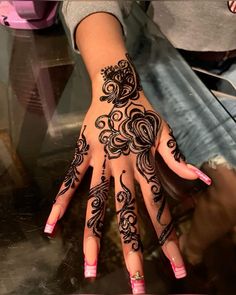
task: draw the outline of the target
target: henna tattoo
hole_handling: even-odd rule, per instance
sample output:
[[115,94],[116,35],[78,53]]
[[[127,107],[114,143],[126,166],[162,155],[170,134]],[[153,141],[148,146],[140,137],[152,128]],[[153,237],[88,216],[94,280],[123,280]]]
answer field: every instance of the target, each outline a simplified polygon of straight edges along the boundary
[[118,193],[116,197],[117,201],[122,204],[122,208],[116,212],[119,217],[119,229],[121,236],[122,234],[123,242],[126,244],[132,243],[132,249],[135,251],[142,250],[142,245],[140,237],[140,235],[137,230],[136,223],[137,225],[137,217],[135,213],[135,200],[136,199],[132,198],[132,195],[130,191],[124,184],[122,179],[122,175],[127,171],[124,170],[120,176],[120,182],[121,186],[124,190],[119,192]]
[[99,141],[104,145],[104,149],[109,159],[117,158],[121,155],[128,155],[131,151],[135,154],[141,154],[143,155],[138,157],[144,157],[146,161],[140,160],[140,173],[144,170],[150,171],[148,156],[151,147],[155,145],[156,138],[161,125],[161,119],[158,114],[150,110],[147,110],[141,105],[130,103],[125,109],[124,115],[121,111],[113,109],[108,115],[103,115],[97,118],[95,125],[98,129],[103,129],[99,136]]
[[179,161],[181,160],[185,161],[185,157],[181,152],[179,149],[178,145],[175,138],[173,134],[173,130],[172,130],[169,125],[170,131],[169,136],[170,134],[171,139],[168,140],[167,144],[168,148],[173,149],[171,152],[173,154],[174,158],[177,162],[181,162]]
[[157,222],[161,225],[162,229],[162,231],[160,235],[158,236],[158,240],[160,245],[163,245],[168,238],[174,227],[172,219],[169,224],[162,223],[161,220],[162,214],[163,214],[166,203],[166,198],[163,196],[161,186],[160,188],[159,199],[155,198],[155,194],[154,197],[154,202],[159,203],[158,205],[159,205],[158,211],[156,217]]
[[131,100],[137,100],[139,97],[139,93],[142,89],[140,82],[139,76],[136,72],[131,60],[128,54],[126,54],[127,60],[120,60],[117,65],[113,66],[109,66],[101,70],[102,75],[104,80],[104,83],[102,89],[105,95],[100,97],[100,100],[103,101],[112,102],[116,107],[120,107],[124,106]]
[[[113,107],[109,114],[103,115],[97,118],[95,125],[100,131],[99,140],[104,146],[104,150],[109,159],[116,159],[123,155],[128,155],[132,153],[136,155],[136,167],[139,172],[146,180],[150,184],[154,202],[158,204],[158,210],[156,218],[158,222],[164,229],[159,238],[163,242],[169,237],[171,225],[162,224],[161,219],[166,203],[161,186],[155,172],[155,165],[152,160],[151,149],[155,145],[157,138],[162,126],[162,121],[158,114],[150,110],[146,110],[142,105],[132,102],[139,98],[139,93],[142,89],[140,85],[139,78],[127,54],[127,60],[118,61],[117,65],[104,68],[102,71],[104,82],[102,89],[105,95],[100,97],[101,101],[113,102]],[[130,192],[122,181],[122,174],[120,178],[121,185],[124,191],[120,192],[117,196],[117,200],[124,203],[123,208],[118,212],[121,216],[119,226],[125,243],[132,242],[132,227],[128,224],[124,214],[126,212],[132,212],[133,200]],[[169,148],[174,148],[172,153],[177,161],[184,158],[179,151],[175,139],[171,133],[172,138],[167,144]],[[133,244],[132,248],[139,248],[139,245]],[[130,218],[134,218],[131,213]],[[120,109],[125,106],[124,110]]]
[[106,200],[107,202],[108,197],[108,193],[109,181],[105,179],[105,176],[101,176],[101,183],[90,189],[88,200],[93,199],[92,204],[91,202],[92,210],[92,216],[87,222],[87,224],[88,228],[92,228],[93,233],[96,237],[101,238],[101,234],[103,226],[103,219],[105,212]]
[[104,158],[104,160],[102,168],[102,175],[104,175],[105,174],[106,162],[107,155],[105,153]]
[[136,164],[137,169],[147,182],[152,184],[151,190],[152,190],[154,202],[160,202],[160,208],[158,211],[158,220],[161,225],[161,221],[160,221],[164,206],[163,202],[161,186],[156,176],[155,170],[155,166],[152,162],[150,156],[151,155],[150,151],[151,147],[155,145],[156,138],[161,127],[161,119],[158,114],[149,110],[147,112],[143,106],[133,103],[131,103],[126,107],[124,117],[121,111],[117,110],[113,110],[109,115],[100,116],[96,121],[96,128],[103,129],[99,137],[100,142],[104,145],[104,149],[110,159],[117,158],[121,155],[127,155],[131,152],[137,155]]
[[174,223],[172,219],[171,222],[167,225],[166,225],[164,229],[158,238],[159,244],[162,246],[166,241],[169,236],[174,228]]
[[84,132],[86,128],[86,124],[81,134],[81,138],[78,139],[77,142],[74,155],[74,158],[67,172],[63,183],[64,183],[65,188],[61,191],[58,193],[57,197],[61,196],[69,190],[69,188],[74,188],[76,182],[79,182],[79,178],[80,172],[79,173],[78,167],[83,163],[84,159],[84,157],[88,154],[89,146],[87,143],[86,138],[84,135]]

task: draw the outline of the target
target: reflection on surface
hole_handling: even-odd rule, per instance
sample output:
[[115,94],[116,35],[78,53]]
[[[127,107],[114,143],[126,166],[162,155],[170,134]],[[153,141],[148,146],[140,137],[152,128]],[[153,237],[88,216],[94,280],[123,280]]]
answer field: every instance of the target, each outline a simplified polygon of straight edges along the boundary
[[[10,56],[9,73],[9,82],[0,81],[1,105],[5,106],[1,120],[0,149],[1,200],[0,204],[1,220],[0,265],[1,269],[0,294],[48,294],[101,293],[106,294],[129,293],[128,276],[124,267],[116,221],[113,198],[114,192],[110,191],[98,269],[98,278],[93,283],[83,279],[83,263],[82,242],[87,196],[91,174],[89,170],[65,215],[58,225],[54,237],[49,238],[43,235],[43,228],[54,198],[72,157],[75,141],[82,123],[84,115],[89,104],[89,81],[80,58],[72,55],[64,32],[60,24],[50,29],[39,32],[7,31],[12,36]],[[234,170],[229,170],[223,165],[217,171],[205,164],[204,169],[214,181],[213,187],[207,189],[198,182],[184,181],[173,175],[158,157],[157,162],[166,194],[175,198],[170,200],[173,213],[176,218],[177,228],[180,233],[187,233],[193,216],[191,236],[187,254],[191,262],[204,258],[198,266],[187,264],[188,278],[179,281],[175,280],[171,270],[156,241],[156,237],[141,198],[138,198],[141,229],[144,246],[145,268],[147,292],[156,294],[179,293],[231,293],[235,290],[234,277],[236,272],[235,265],[235,233],[232,226],[235,221],[235,199],[234,184],[235,174]],[[143,81],[143,85],[154,106],[165,116],[173,128],[182,132],[176,133],[180,141],[193,131],[189,125],[196,115],[193,110],[200,109],[201,116],[194,124],[194,141],[183,143],[182,149],[193,164],[204,163],[211,151],[207,155],[197,140],[202,128],[207,129],[205,146],[221,152],[231,164],[235,165],[235,124],[224,110],[203,86],[175,51],[162,37],[153,37],[156,28],[149,24],[150,37],[145,30],[135,38],[138,26],[136,13],[129,20],[131,24],[130,51],[133,55]],[[178,115],[179,109],[173,111],[168,105],[180,105],[187,114],[184,118]],[[5,28],[0,28],[0,33],[5,32]],[[138,186],[136,192],[140,195]]]

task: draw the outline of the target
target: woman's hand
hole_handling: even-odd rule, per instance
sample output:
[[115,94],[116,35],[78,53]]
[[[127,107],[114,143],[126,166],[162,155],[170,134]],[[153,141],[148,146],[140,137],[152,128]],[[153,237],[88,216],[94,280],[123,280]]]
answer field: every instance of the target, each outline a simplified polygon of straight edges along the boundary
[[162,193],[162,188],[157,176],[155,164],[155,153],[158,151],[166,163],[176,174],[186,179],[195,179],[199,177],[209,185],[212,181],[194,166],[186,164],[183,156],[180,152],[170,128],[160,115],[154,111],[143,93],[139,78],[127,53],[122,59],[115,64],[109,65],[101,69],[101,73],[93,82],[93,100],[85,118],[75,151],[73,160],[57,196],[45,228],[45,233],[51,233],[56,223],[63,215],[73,194],[89,166],[93,167],[91,186],[88,196],[84,237],[85,277],[96,277],[97,259],[99,251],[103,222],[109,189],[110,178],[114,177],[115,189],[115,196],[117,218],[126,266],[130,276],[133,293],[145,293],[142,250],[142,244],[139,230],[135,197],[134,180],[139,183],[147,209],[157,234],[158,240],[174,271],[176,278],[183,278],[186,274],[184,263],[179,250],[172,220],[166,201]]

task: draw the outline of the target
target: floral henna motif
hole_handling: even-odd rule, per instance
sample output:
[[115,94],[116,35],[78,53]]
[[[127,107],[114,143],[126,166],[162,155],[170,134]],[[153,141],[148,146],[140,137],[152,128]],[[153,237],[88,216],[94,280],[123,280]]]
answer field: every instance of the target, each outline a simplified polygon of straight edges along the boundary
[[139,76],[136,72],[131,60],[130,59],[128,54],[126,54],[127,60],[120,60],[117,65],[113,66],[109,66],[103,69],[102,69],[101,73],[103,77],[104,81],[103,87],[102,89],[105,95],[100,97],[100,100],[103,101],[112,102],[116,107],[120,107],[124,106],[131,100],[137,100],[139,97],[139,93],[142,89],[140,82]]
[[[99,136],[99,140],[104,146],[105,151],[109,158],[110,159],[117,158],[121,155],[128,155],[131,151],[135,154],[147,154],[155,144],[158,132],[161,126],[161,120],[157,113],[150,110],[146,110],[142,105],[131,103],[125,110],[125,114],[118,110],[113,110],[107,115],[100,116],[96,121],[96,128],[103,129]],[[149,171],[149,160],[147,159],[147,165],[146,170]],[[143,171],[142,167],[139,168]]]
[[79,182],[79,177],[80,171],[79,173],[78,167],[82,164],[84,160],[84,156],[88,155],[89,146],[87,143],[85,135],[84,137],[84,132],[86,128],[86,125],[85,125],[81,135],[81,138],[78,139],[75,150],[74,157],[74,158],[70,166],[63,182],[65,187],[63,190],[58,193],[57,197],[61,196],[62,195],[67,192],[69,188],[74,188],[75,186],[75,182]]
[[177,162],[180,162],[181,160],[185,161],[185,157],[184,156],[179,149],[178,145],[175,138],[173,134],[173,130],[172,130],[169,125],[170,131],[170,133],[169,134],[171,138],[172,139],[168,140],[167,145],[170,149],[174,149],[170,152],[173,154],[174,158]]
[[142,250],[142,245],[139,233],[138,233],[136,225],[137,223],[137,217],[135,213],[135,200],[136,199],[132,198],[132,195],[130,191],[124,184],[122,179],[122,175],[127,171],[123,171],[120,177],[120,183],[123,190],[118,193],[116,197],[117,201],[122,204],[122,208],[116,212],[119,218],[119,230],[122,236],[123,240],[124,243],[127,244],[132,243],[132,249],[135,251]]
[[[98,117],[95,123],[96,127],[101,130],[99,137],[99,141],[104,145],[104,150],[110,160],[118,158],[122,155],[128,155],[132,153],[136,155],[136,166],[138,171],[146,180],[150,184],[154,202],[158,204],[158,210],[156,218],[158,222],[164,229],[159,238],[161,243],[167,239],[172,229],[171,225],[162,224],[161,219],[165,206],[165,199],[163,196],[161,186],[155,172],[155,165],[152,160],[151,149],[156,143],[158,135],[162,127],[162,121],[158,114],[150,110],[146,110],[141,104],[136,104],[131,101],[139,99],[139,91],[142,90],[140,85],[139,78],[127,54],[127,60],[120,60],[117,65],[108,67],[102,70],[102,74],[104,79],[103,91],[105,96],[99,97],[101,101],[113,102],[113,107],[109,114]],[[120,179],[124,191],[119,193],[117,198],[124,200],[126,198],[128,203],[124,204],[123,208],[133,205],[130,191],[126,188],[122,182],[122,175]],[[184,158],[178,150],[173,134],[171,139],[168,143],[169,148],[176,147],[172,152],[176,160]],[[125,231],[123,231],[124,239],[130,242],[129,235],[125,235]],[[123,224],[127,226],[125,218],[123,218]],[[120,109],[125,106],[124,110]]]
[[108,197],[108,193],[109,181],[105,179],[105,176],[101,176],[101,183],[91,189],[89,193],[89,198],[87,199],[93,199],[92,204],[91,202],[92,210],[92,217],[88,220],[87,225],[87,227],[91,229],[92,228],[93,233],[96,237],[101,238],[101,234],[103,226],[103,219],[105,212],[106,200],[107,202]]

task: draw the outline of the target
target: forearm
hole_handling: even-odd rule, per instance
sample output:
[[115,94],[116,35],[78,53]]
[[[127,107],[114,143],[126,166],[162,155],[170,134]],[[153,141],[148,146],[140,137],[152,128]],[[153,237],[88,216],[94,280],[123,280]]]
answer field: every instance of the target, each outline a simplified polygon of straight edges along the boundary
[[75,36],[76,44],[79,49],[88,71],[90,77],[92,82],[96,81],[101,78],[101,69],[110,65],[115,65],[120,60],[125,58],[125,54],[127,51],[125,47],[123,36],[122,28],[118,20],[113,15],[106,13],[95,13],[85,18],[77,27]]

